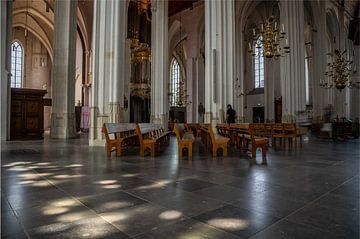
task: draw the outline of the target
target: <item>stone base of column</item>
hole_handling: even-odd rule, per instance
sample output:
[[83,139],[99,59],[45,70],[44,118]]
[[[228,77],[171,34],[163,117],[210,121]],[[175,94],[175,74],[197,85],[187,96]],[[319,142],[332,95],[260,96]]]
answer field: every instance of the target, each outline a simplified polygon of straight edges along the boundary
[[204,123],[208,124],[211,123],[212,117],[212,113],[210,112],[206,112],[204,115]]
[[104,123],[108,123],[109,121],[109,116],[105,115],[100,115],[99,116],[97,107],[91,107],[90,111],[90,115],[91,123],[89,131],[89,145],[92,146],[104,146],[105,144],[105,139],[102,132],[102,127]]
[[74,138],[76,137],[75,122],[75,114],[61,113],[52,113],[51,116],[51,125],[50,134],[51,138],[58,139],[63,139]]
[[151,121],[152,123],[161,124],[163,125],[164,129],[167,129],[168,127],[168,118],[167,114],[161,114],[157,116],[157,117],[153,115],[151,115]]

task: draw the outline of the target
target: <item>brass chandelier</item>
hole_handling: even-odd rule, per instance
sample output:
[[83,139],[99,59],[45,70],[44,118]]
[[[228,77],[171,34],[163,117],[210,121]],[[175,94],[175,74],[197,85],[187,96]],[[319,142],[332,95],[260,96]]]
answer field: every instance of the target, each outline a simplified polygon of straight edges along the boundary
[[346,87],[353,88],[353,87],[360,88],[360,81],[354,82],[351,81],[351,76],[353,72],[352,65],[352,61],[346,59],[346,49],[342,53],[339,49],[335,49],[333,54],[331,53],[327,54],[331,57],[331,61],[327,65],[327,71],[325,72],[325,76],[326,80],[320,82],[320,85],[322,88],[329,89],[335,88],[341,91]]
[[[279,31],[279,27],[276,21],[274,16],[270,16],[265,24],[261,24],[261,30],[258,35],[254,27],[253,30],[253,43],[249,42],[248,47],[248,53],[252,54],[254,57],[259,55],[263,56],[267,58],[274,58],[276,59],[282,56],[286,56],[290,51],[290,47],[288,43],[288,39],[284,37],[286,36],[284,24],[281,25],[281,29]],[[285,39],[285,43],[284,47],[280,47],[280,43]]]
[[325,79],[320,81],[320,87],[326,89],[330,89],[337,88],[340,92],[346,87],[351,88],[355,87],[360,88],[360,81],[354,82],[351,81],[351,74],[357,70],[352,68],[352,60],[347,58],[347,49],[341,51],[341,28],[340,24],[344,22],[344,1],[340,2],[342,3],[338,3],[338,10],[340,18],[338,22],[339,36],[338,41],[339,45],[338,46],[339,48],[334,50],[334,53],[329,53],[327,54],[329,57],[325,74]]

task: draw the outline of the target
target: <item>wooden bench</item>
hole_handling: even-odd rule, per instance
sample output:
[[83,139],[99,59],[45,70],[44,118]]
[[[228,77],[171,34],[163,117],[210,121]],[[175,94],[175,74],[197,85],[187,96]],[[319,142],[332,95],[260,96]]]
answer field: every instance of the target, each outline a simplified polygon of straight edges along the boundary
[[208,130],[209,124],[200,124],[199,129],[199,134],[201,138],[202,143],[204,144],[206,148],[212,147],[211,146],[211,141],[209,133],[208,135]]
[[188,152],[188,157],[192,157],[192,148],[195,138],[192,132],[186,132],[185,130],[185,126],[186,125],[182,124],[175,123],[174,125],[174,129],[173,129],[177,139],[178,145],[178,150],[179,158],[182,159],[183,153],[183,149],[186,148],[187,148]]
[[151,157],[155,157],[156,152],[161,150],[165,148],[169,143],[169,140],[171,132],[169,131],[164,131],[164,130],[161,124],[141,123],[137,125],[136,131],[139,138],[140,150],[140,156],[144,157],[146,149],[147,150],[151,151],[150,152]]
[[249,133],[248,128],[249,130],[249,123],[238,123],[234,124],[230,124],[229,129],[230,130],[233,132],[236,145],[238,148],[247,150],[249,141],[250,141]]
[[136,124],[130,123],[105,123],[103,126],[102,131],[105,136],[106,142],[106,144],[107,156],[110,157],[112,151],[116,151],[116,156],[121,156],[123,150],[129,148],[127,147],[132,146],[136,144],[138,139],[136,132]]
[[222,149],[222,154],[225,158],[226,157],[228,153],[227,150],[227,145],[230,139],[226,137],[219,135],[218,134],[214,135],[211,125],[209,125],[208,128],[208,133],[210,136],[212,147],[213,158],[214,157],[216,157],[218,152],[218,149]]

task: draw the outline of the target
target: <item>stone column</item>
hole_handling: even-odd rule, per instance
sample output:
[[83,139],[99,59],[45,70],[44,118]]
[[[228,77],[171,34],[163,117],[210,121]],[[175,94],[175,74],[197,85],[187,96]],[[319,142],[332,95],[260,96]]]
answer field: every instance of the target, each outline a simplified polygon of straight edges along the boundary
[[292,1],[284,0],[280,0],[281,8],[280,14],[281,24],[285,24],[286,37],[288,40],[290,47],[290,52],[287,56],[282,58],[280,67],[281,71],[281,85],[283,108],[283,115],[282,120],[285,122],[289,122],[296,121],[296,115],[298,111],[306,110],[305,83],[305,73],[304,30],[304,4],[302,0],[296,0]]
[[235,8],[233,0],[223,1],[218,1],[206,0],[205,3],[205,84],[205,110],[206,108],[205,119],[205,123],[211,123],[224,122],[226,115],[226,107],[228,103],[234,105],[233,92],[235,81]]
[[[359,105],[360,99],[360,89],[358,88],[354,88],[350,89],[350,118],[359,122],[360,114],[360,103]],[[352,77],[352,82],[360,82],[360,46],[354,46],[354,53],[353,66],[356,66],[357,71],[356,72]]]
[[0,137],[1,141],[9,139],[10,133],[10,95],[11,64],[11,54],[12,20],[12,7],[13,1],[0,1],[0,45],[0,72],[1,76],[0,89],[1,100],[0,107],[0,123]]
[[156,123],[160,123],[164,125],[164,128],[167,128],[168,114],[169,109],[168,104],[168,87],[169,67],[168,58],[169,54],[168,37],[168,1],[158,0],[154,0],[151,2],[152,6],[151,44],[152,55],[151,53],[151,122]]
[[320,87],[320,81],[324,80],[327,61],[326,54],[328,53],[327,46],[326,18],[326,1],[320,1],[317,3],[313,2],[314,6],[314,16],[317,16],[314,22],[315,26],[314,38],[313,49],[313,59],[314,75],[312,96],[313,102],[313,114],[315,123],[323,117],[323,110],[330,102],[328,101],[329,97],[329,90]]
[[277,65],[275,61],[272,59],[265,59],[265,78],[264,85],[265,111],[265,122],[275,122],[275,94],[274,90],[275,79],[276,81],[275,76],[277,72],[276,69]]
[[101,1],[94,1],[93,35],[92,39],[93,67],[92,92],[90,114],[90,132],[89,141],[90,145],[104,145],[104,139],[101,130],[103,123],[112,122],[123,122],[125,113],[124,104],[124,88],[129,86],[125,84],[127,75],[127,69],[130,68],[129,61],[125,59],[127,57],[126,29],[127,7],[126,1],[110,0],[103,0]]
[[77,6],[77,0],[72,1],[69,0],[65,1],[55,1],[54,46],[54,55],[52,93],[52,104],[51,127],[50,133],[52,138],[71,138],[76,136],[75,127],[75,65],[76,43],[76,38],[77,20],[76,16]]

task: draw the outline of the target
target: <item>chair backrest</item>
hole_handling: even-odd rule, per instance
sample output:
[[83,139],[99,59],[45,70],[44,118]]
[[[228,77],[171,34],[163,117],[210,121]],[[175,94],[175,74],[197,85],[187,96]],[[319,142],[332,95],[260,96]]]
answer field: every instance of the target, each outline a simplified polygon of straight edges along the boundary
[[296,124],[294,123],[284,123],[283,126],[284,131],[286,131],[288,133],[296,133]]
[[238,130],[236,131],[244,132],[244,133],[248,132],[248,131],[250,124],[248,123],[238,123],[234,124],[230,124],[230,128],[233,129]]
[[209,134],[213,145],[217,143],[216,142],[214,134],[210,123],[208,126],[208,132]]
[[112,134],[116,135],[115,136],[115,138],[120,138],[129,134],[133,134],[135,132],[136,128],[136,124],[132,123],[104,123],[102,130],[103,134],[104,132],[105,137],[108,142],[111,140],[109,135]]
[[184,124],[175,123],[174,125],[174,129],[173,130],[176,136],[178,143],[180,143],[183,135],[184,128],[185,128]]
[[103,124],[102,131],[103,134],[105,135],[106,143],[109,144],[111,140],[109,136],[108,127],[107,129],[106,124]]

